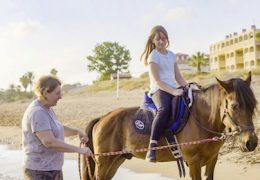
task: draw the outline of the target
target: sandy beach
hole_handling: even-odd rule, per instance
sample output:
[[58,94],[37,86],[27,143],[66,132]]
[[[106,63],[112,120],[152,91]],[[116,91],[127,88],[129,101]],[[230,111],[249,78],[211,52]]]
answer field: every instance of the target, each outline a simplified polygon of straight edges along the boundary
[[[62,122],[67,125],[80,128],[83,130],[88,122],[94,118],[102,115],[118,107],[128,107],[137,106],[141,103],[144,90],[140,89],[141,90],[125,91],[120,91],[120,97],[116,99],[116,92],[111,91],[107,91],[95,93],[88,93],[66,94],[62,100],[58,104],[55,108],[55,111]],[[258,146],[254,152],[246,153],[242,153],[233,139],[227,141],[221,149],[218,161],[215,170],[215,179],[220,180],[231,179],[242,180],[246,179],[251,180],[260,180],[260,147]],[[30,103],[29,99],[28,101],[9,103],[0,103],[0,144],[8,145],[12,149],[21,149],[21,121],[22,115],[26,107]],[[156,173],[172,179],[180,179],[178,176],[178,170],[175,162],[159,163],[149,163],[145,161],[133,158],[132,160],[126,160],[121,167],[126,168],[138,173]],[[255,76],[253,79],[252,86],[259,103],[260,101],[260,92],[256,90],[260,88],[260,76]],[[254,121],[258,137],[260,137],[260,120],[258,113]],[[78,145],[78,140],[75,136],[70,138],[66,138],[66,141],[72,144]],[[66,154],[66,160],[76,160],[77,156],[70,154]],[[188,175],[187,177],[181,179],[190,179]],[[188,168],[186,168],[187,174],[188,172]]]

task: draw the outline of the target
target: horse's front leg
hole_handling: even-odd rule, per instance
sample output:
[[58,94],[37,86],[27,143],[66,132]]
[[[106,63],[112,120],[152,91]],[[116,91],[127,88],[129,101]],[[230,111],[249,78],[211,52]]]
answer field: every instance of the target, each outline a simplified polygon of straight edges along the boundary
[[95,174],[95,179],[102,180],[111,180],[115,174],[119,167],[125,160],[125,158],[121,156],[110,156],[106,157],[97,157],[96,159],[97,165],[96,163]]
[[94,178],[95,177],[94,179],[97,180],[111,180],[111,177],[109,177],[109,173],[108,173],[111,166],[111,162],[113,162],[113,158],[109,157],[97,157],[96,160]]
[[215,167],[218,157],[218,156],[217,154],[215,158],[214,158],[206,164],[206,170],[205,172],[206,180],[213,180],[214,176],[214,171]]
[[192,180],[201,180],[201,166],[199,162],[194,162],[192,163],[188,163],[189,166],[189,170],[190,176]]

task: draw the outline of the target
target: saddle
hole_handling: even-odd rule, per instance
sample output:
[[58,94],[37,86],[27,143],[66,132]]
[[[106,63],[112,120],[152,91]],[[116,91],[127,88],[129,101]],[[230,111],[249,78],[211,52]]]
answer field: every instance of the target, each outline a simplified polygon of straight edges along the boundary
[[[189,96],[189,91],[188,89],[184,89],[184,94],[183,96],[179,96],[173,97],[172,102],[172,113],[168,121],[168,124],[166,128],[167,131],[171,130],[173,134],[178,134],[185,126],[188,120],[192,103],[193,99],[192,100],[193,97],[191,93]],[[157,109],[151,98],[148,95],[146,91],[144,94],[144,99],[142,104],[140,108],[135,115],[134,126],[137,132],[137,133],[146,134],[150,134],[151,132],[151,126],[154,118],[157,112]]]

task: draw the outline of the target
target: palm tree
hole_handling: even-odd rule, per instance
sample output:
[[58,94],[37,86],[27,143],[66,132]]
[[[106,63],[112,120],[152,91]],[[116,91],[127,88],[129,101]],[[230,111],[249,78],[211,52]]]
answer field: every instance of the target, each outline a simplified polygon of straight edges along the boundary
[[207,65],[209,64],[209,60],[204,53],[198,52],[196,54],[192,55],[191,59],[189,63],[192,67],[196,67],[197,68],[197,72],[201,72],[201,66],[206,65]]
[[24,75],[19,79],[23,87],[25,92],[26,92],[29,82],[29,80],[27,76],[25,75]]
[[35,77],[33,72],[27,72],[26,75],[28,79],[28,83],[30,86],[30,91],[32,91],[33,82],[34,78]]
[[54,76],[57,76],[58,71],[54,68],[53,67],[50,71],[50,74]]

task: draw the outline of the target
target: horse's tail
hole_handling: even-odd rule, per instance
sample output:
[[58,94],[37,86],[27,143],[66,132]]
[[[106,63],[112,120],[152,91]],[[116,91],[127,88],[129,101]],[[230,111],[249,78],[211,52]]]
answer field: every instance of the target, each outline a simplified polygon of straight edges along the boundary
[[[99,118],[93,119],[87,126],[85,132],[87,135],[89,139],[88,143],[87,144],[87,145],[91,150],[94,154],[93,147],[92,131],[94,126],[100,119],[100,116]],[[91,176],[90,178],[88,172],[87,159],[86,161],[87,156],[85,155],[83,155],[82,164],[82,173],[80,173],[80,174],[82,178],[82,180],[90,180],[91,178]],[[89,158],[90,168],[91,173],[93,176],[95,169],[95,163],[92,158]]]

